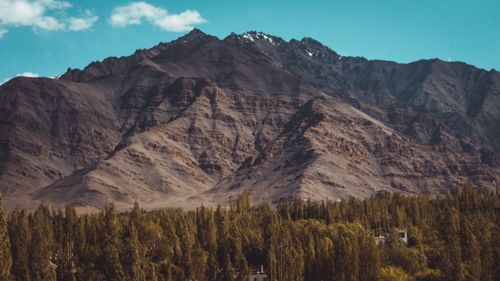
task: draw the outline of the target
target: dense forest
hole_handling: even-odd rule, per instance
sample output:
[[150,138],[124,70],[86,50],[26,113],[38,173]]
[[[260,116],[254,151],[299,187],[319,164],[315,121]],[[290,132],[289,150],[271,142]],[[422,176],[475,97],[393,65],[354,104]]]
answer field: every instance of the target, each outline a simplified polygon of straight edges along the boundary
[[[302,201],[282,203],[276,207],[262,206],[251,206],[248,194],[243,194],[228,208],[199,208],[193,211],[171,209],[148,211],[141,210],[138,205],[128,212],[119,212],[111,205],[100,213],[77,215],[72,206],[58,211],[41,205],[33,214],[17,209],[9,213],[0,208],[0,280],[37,281],[70,280],[135,280],[247,280],[251,269],[262,265],[268,280],[336,280],[340,281],[355,280],[447,280],[451,281],[470,280],[487,281],[500,280],[500,233],[498,192],[480,191],[469,186],[442,196],[421,195],[412,197],[395,194],[380,194],[364,200],[351,198],[337,202],[318,202]],[[408,233],[407,244],[396,235],[397,229],[406,229]],[[374,238],[380,235],[387,237],[385,243],[377,245]]]

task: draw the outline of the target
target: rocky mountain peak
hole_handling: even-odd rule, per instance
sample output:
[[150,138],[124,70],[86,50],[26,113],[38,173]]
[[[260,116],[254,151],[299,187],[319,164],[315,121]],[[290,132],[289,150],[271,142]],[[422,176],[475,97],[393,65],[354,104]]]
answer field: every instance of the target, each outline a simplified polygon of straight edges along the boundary
[[201,40],[210,38],[214,38],[216,37],[207,34],[200,30],[201,29],[194,28],[188,33],[183,36],[180,37],[176,40],[174,41],[181,42],[189,42],[193,40]]
[[307,54],[312,57],[327,58],[332,58],[334,59],[341,58],[341,56],[329,48],[313,38],[306,37],[301,40],[299,45],[303,46],[302,48],[306,50]]

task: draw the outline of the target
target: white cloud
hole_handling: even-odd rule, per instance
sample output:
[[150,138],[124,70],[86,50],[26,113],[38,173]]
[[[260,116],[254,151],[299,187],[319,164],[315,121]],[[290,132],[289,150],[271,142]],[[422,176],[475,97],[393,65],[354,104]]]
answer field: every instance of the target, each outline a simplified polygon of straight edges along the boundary
[[16,77],[29,77],[31,78],[40,77],[40,75],[36,73],[30,72],[25,72],[18,74],[13,77],[5,79],[0,85],[3,84],[8,81]]
[[1,38],[9,31],[7,29],[0,27],[0,38]]
[[130,25],[136,25],[140,24],[145,20],[166,31],[180,32],[192,30],[195,25],[205,23],[206,21],[197,10],[187,10],[178,14],[171,14],[165,9],[151,5],[145,2],[135,2],[124,6],[119,6],[114,9],[109,20],[111,24],[116,27],[124,27]]
[[68,29],[74,31],[79,31],[87,29],[91,27],[98,19],[98,17],[94,15],[89,11],[87,10],[85,13],[84,17],[80,18],[70,17],[68,20]]
[[62,29],[64,25],[54,17],[46,15],[47,10],[65,9],[69,7],[70,3],[53,0],[36,0],[32,1],[24,0],[0,0],[0,24],[4,25],[21,26],[31,26],[47,30],[53,30]]
[[38,29],[50,31],[63,30],[67,29],[76,31],[89,28],[98,18],[87,11],[84,18],[69,17],[61,16],[65,10],[72,6],[69,2],[57,0],[0,0],[0,35],[4,35],[8,31],[7,28],[23,26]]
[[30,72],[25,72],[18,74],[14,77],[28,77],[32,78],[36,77],[40,77],[40,75],[36,73]]

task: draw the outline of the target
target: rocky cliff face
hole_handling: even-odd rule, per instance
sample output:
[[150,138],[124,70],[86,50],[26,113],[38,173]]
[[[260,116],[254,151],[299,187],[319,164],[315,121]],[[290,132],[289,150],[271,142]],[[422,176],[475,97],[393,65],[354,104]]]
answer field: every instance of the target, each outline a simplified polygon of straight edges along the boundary
[[465,64],[428,60],[405,64],[341,56],[311,38],[287,41],[267,34],[251,32],[240,35],[233,34],[222,40],[195,30],[180,39],[137,52],[128,57],[112,58],[92,63],[83,70],[70,70],[58,79],[36,78],[16,78],[0,86],[0,190],[10,208],[17,205],[28,207],[41,202],[55,205],[74,204],[83,208],[101,207],[111,201],[123,209],[137,201],[145,207],[190,207],[228,202],[241,192],[248,191],[256,202],[276,203],[281,200],[310,198],[316,200],[369,195],[384,190],[413,194],[423,192],[442,192],[469,181],[481,187],[496,188],[500,183],[500,73],[484,71]]

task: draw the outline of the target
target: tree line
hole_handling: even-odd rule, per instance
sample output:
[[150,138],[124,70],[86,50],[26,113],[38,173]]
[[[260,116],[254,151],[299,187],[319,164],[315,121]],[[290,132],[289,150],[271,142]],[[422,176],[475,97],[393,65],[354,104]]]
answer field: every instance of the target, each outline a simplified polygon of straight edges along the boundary
[[[99,213],[77,215],[73,206],[55,210],[42,205],[32,214],[18,208],[8,213],[0,207],[0,281],[72,281],[76,280],[147,281],[221,280],[226,281],[247,280],[252,267],[262,266],[269,280],[289,281],[300,280],[376,281],[399,280],[430,281],[434,280],[455,281],[475,280],[488,281],[500,280],[500,250],[499,197],[496,191],[479,191],[470,185],[443,196],[418,195],[410,197],[397,194],[379,194],[363,200],[352,198],[336,202],[327,201],[321,202],[303,201],[285,202],[274,208],[265,205],[251,206],[248,194],[244,193],[228,208],[201,208],[191,211],[172,209],[144,211],[137,204],[128,212],[118,212],[112,204]],[[402,242],[395,233],[396,229],[407,229],[408,243]],[[376,245],[373,237],[390,233],[384,245]]]

